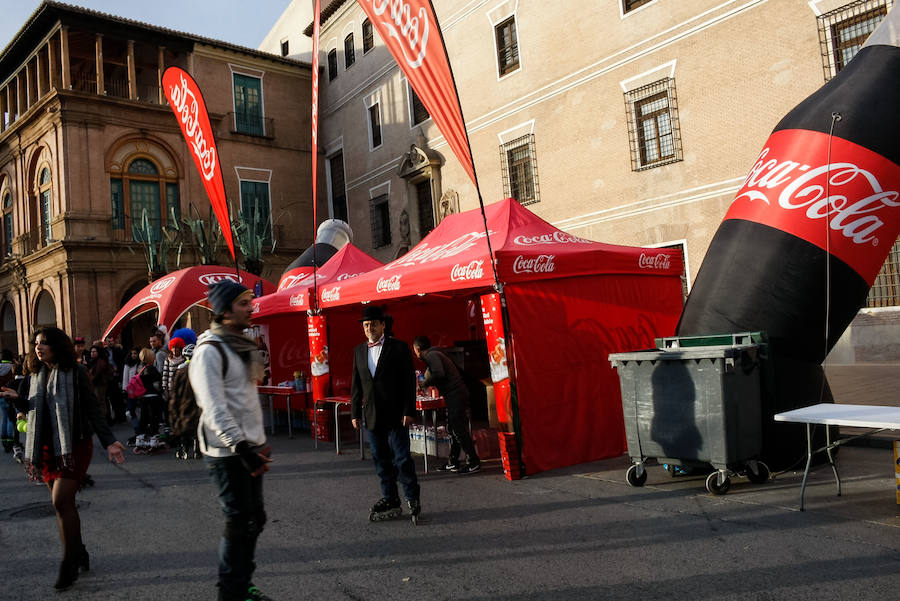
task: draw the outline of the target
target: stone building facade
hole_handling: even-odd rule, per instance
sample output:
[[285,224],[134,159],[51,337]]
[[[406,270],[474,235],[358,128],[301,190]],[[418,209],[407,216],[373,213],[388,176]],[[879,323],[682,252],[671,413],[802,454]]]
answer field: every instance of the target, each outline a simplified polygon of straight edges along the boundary
[[[526,0],[433,0],[454,73],[485,203],[512,195],[541,217],[577,236],[615,244],[682,247],[686,257],[685,292],[696,275],[710,241],[773,127],[787,111],[823,84],[851,57],[894,0],[607,0],[573,0],[556,4]],[[477,192],[355,0],[323,2],[321,36],[320,146],[324,149],[330,215],[348,218],[360,247],[385,261],[404,253],[448,213],[477,207]],[[900,300],[897,246],[873,294],[872,304],[893,315]]]
[[[49,324],[90,339],[99,336],[121,305],[149,281],[141,238],[159,239],[163,228],[187,218],[209,217],[209,202],[178,125],[159,85],[164,68],[175,64],[191,73],[203,90],[216,138],[231,214],[270,225],[275,254],[266,255],[263,277],[277,281],[282,269],[311,243],[310,158],[309,130],[310,65],[217,41],[53,2],[43,2],[0,56],[0,255],[0,346],[24,353],[33,327]],[[170,249],[165,268],[172,270],[201,262],[192,238],[182,235]],[[228,265],[231,260],[224,248],[218,261]],[[144,331],[134,336],[143,344]]]

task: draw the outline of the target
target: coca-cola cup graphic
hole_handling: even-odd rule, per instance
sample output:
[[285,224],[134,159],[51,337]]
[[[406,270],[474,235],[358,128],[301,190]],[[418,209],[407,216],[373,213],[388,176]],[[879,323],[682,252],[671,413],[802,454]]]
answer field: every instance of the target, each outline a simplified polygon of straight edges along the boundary
[[482,316],[484,325],[489,356],[491,377],[494,387],[494,392],[498,421],[506,427],[512,423],[512,414],[510,406],[510,386],[506,352],[505,337],[501,311],[501,303],[499,294],[493,293],[481,296]]
[[330,386],[330,372],[328,360],[327,331],[327,324],[325,316],[308,314],[308,330],[310,361],[310,370],[312,378],[312,391],[314,400],[328,397]]
[[711,243],[677,327],[679,336],[749,331],[768,332],[773,369],[764,385],[768,401],[776,405],[763,408],[764,424],[771,421],[771,411],[831,400],[821,363],[864,303],[869,289],[900,231],[900,115],[900,51],[895,40],[900,15],[895,7],[855,57],[838,75],[788,113],[778,124],[756,160]]

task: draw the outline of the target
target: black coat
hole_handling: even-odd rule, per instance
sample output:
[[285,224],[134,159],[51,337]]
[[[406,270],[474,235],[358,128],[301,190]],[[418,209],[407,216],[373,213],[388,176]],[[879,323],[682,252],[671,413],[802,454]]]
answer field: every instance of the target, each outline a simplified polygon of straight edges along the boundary
[[374,377],[370,374],[368,366],[368,346],[365,341],[354,349],[354,360],[351,387],[351,411],[353,419],[358,419],[364,415],[366,427],[371,430],[380,429],[384,430],[402,426],[402,417],[415,415],[415,373],[410,349],[406,343],[396,339],[385,337],[382,350]]

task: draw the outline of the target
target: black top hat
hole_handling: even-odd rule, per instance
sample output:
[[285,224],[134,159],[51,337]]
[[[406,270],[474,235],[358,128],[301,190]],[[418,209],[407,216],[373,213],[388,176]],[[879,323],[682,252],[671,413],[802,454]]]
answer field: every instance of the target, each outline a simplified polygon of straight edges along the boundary
[[380,306],[368,305],[363,309],[362,316],[359,320],[360,322],[369,321],[386,321],[386,316]]

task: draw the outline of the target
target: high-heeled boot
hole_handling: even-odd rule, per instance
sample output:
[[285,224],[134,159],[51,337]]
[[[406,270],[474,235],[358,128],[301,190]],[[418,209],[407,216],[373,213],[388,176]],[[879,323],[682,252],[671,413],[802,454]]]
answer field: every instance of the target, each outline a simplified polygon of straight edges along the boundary
[[79,564],[77,559],[75,560],[68,559],[61,562],[59,572],[58,578],[53,587],[57,590],[65,590],[71,587],[78,578],[79,570]]
[[81,545],[80,551],[79,551],[77,563],[79,568],[81,572],[86,572],[90,570],[90,558],[89,554],[84,545]]

